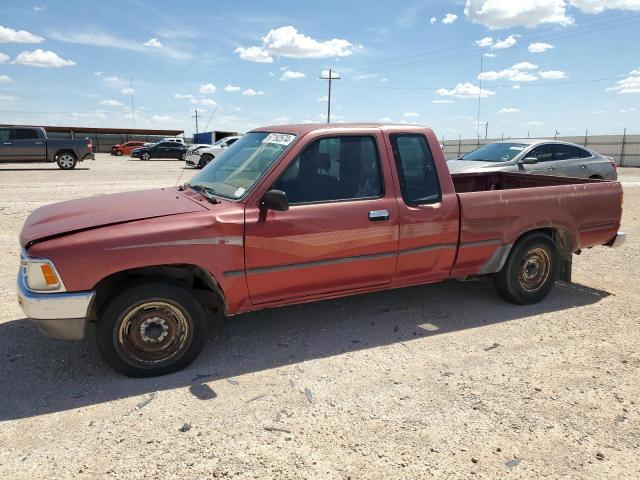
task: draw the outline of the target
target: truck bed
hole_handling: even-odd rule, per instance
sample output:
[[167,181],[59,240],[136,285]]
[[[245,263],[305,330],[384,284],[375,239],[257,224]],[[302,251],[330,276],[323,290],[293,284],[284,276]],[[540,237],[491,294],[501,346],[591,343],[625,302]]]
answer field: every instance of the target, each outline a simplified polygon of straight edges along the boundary
[[614,238],[619,229],[622,205],[622,188],[619,182],[538,175],[496,172],[486,173],[454,174],[452,178],[460,209],[460,249],[454,270],[455,275],[471,274],[479,268],[482,261],[502,249],[509,250],[514,240],[519,238],[525,232],[536,229],[558,230],[566,234],[567,250],[575,252],[581,249],[607,244]]

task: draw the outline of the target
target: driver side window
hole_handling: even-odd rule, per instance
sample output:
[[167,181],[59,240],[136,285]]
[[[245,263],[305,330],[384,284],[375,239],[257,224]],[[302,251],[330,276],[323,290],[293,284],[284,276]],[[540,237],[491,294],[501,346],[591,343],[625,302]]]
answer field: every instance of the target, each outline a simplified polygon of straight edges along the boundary
[[533,149],[526,157],[534,157],[538,159],[538,162],[545,162],[554,160],[555,151],[555,147],[549,143],[545,145],[541,145]]

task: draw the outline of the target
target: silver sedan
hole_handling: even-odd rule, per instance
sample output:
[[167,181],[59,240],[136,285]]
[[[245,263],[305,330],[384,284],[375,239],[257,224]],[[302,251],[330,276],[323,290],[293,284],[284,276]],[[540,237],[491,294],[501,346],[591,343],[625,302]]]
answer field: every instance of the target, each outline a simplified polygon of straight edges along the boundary
[[578,145],[560,141],[529,139],[494,142],[483,146],[455,160],[447,161],[450,173],[464,173],[494,171],[516,172],[585,178],[617,180],[616,164],[613,160],[589,149]]

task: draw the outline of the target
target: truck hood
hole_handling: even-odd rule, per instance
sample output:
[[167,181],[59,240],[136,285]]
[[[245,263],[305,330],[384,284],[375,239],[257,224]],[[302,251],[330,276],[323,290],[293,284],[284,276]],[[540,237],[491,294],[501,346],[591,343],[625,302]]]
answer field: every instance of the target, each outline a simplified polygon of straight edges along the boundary
[[465,173],[492,170],[498,171],[501,170],[508,170],[514,166],[509,162],[488,162],[465,160],[451,160],[447,162],[450,173]]
[[28,217],[23,226],[20,236],[20,243],[23,248],[35,241],[50,238],[77,231],[125,222],[179,214],[189,213],[206,210],[204,206],[178,193],[177,189],[153,189],[123,193],[103,195],[87,198],[67,201],[45,206],[37,209]]

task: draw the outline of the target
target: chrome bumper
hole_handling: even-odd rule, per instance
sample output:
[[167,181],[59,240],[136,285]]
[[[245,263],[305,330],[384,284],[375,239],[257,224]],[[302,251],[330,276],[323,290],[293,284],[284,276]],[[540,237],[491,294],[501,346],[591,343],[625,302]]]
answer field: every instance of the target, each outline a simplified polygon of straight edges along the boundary
[[38,328],[44,334],[53,338],[72,340],[79,340],[83,338],[89,308],[95,296],[95,291],[55,293],[36,293],[28,290],[24,276],[19,272],[17,283],[18,301],[26,315]]
[[618,232],[614,238],[609,242],[606,245],[610,247],[619,247],[626,242],[626,233],[622,232]]

